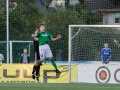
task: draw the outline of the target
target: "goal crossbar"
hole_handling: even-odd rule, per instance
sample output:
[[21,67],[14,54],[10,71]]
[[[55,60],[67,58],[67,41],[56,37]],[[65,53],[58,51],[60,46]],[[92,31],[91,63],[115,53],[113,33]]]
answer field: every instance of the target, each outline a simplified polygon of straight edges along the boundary
[[[120,27],[120,25],[69,25],[69,28],[73,27]],[[71,29],[69,29],[69,30],[70,30]]]

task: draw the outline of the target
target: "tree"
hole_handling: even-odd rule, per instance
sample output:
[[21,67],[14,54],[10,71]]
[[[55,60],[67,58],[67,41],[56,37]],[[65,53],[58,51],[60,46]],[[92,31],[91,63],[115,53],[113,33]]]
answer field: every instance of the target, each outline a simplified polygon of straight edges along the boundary
[[80,13],[74,10],[72,10],[65,8],[59,7],[61,8],[53,9],[51,10],[53,11],[48,10],[50,11],[46,11],[46,30],[50,32],[53,36],[56,36],[57,34],[61,34],[63,38],[57,42],[51,43],[51,46],[53,50],[54,51],[56,52],[57,50],[61,50],[63,51],[62,56],[62,60],[67,60],[68,56],[67,53],[68,55],[68,26],[71,24],[75,24],[73,25],[80,24],[85,24],[86,22],[87,10],[81,10],[81,14],[82,12],[81,16]]
[[120,7],[120,0],[110,0],[114,5],[117,9],[118,8]]
[[1,1],[0,2],[0,35],[1,33],[0,37],[0,41],[5,41],[6,39],[6,18],[5,5],[6,7],[5,2]]
[[[31,38],[30,34],[33,33],[33,32],[36,27],[40,22],[39,19],[42,17],[40,17],[41,15],[38,8],[34,5],[31,3],[33,3],[37,0],[22,0],[19,2],[17,2],[16,1],[17,5],[16,7],[12,4],[14,4],[13,2],[11,5],[13,9],[8,13],[10,13],[9,17],[10,21],[10,39],[13,40],[30,40]],[[13,8],[14,6],[15,8]]]
[[[30,36],[34,29],[41,23],[40,18],[41,18],[45,17],[41,15],[40,11],[33,3],[37,1],[35,0],[19,0],[21,1],[15,0],[10,0],[9,5],[9,32],[10,32],[9,34],[10,40],[30,40],[31,38],[31,36]],[[3,34],[1,35],[0,36],[1,37],[3,38],[0,38],[2,40],[6,40],[6,2],[2,1],[0,1],[0,28],[1,29],[0,32]]]

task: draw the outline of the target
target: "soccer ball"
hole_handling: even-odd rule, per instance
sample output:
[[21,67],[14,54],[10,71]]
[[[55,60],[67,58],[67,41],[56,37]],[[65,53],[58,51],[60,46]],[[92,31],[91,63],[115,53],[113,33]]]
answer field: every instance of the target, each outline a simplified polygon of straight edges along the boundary
[[58,0],[57,2],[57,6],[64,6],[65,4],[65,0]]

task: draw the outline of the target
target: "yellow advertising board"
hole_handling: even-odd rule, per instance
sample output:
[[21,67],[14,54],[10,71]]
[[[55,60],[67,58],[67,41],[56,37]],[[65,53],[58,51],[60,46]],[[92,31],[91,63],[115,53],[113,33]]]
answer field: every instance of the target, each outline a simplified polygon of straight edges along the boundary
[[[29,83],[35,83],[38,81],[33,79],[32,78],[31,76],[32,72],[33,64],[4,64],[0,66],[0,82],[11,82],[22,83],[20,82]],[[52,65],[48,64],[45,64],[41,66],[40,71],[40,78],[39,78],[41,82],[46,83],[67,83],[68,81],[68,65],[58,65],[58,69],[63,73],[59,74],[56,74],[56,73]],[[77,82],[77,73],[78,69],[77,71],[78,67],[77,69],[78,66],[76,65],[72,65],[71,68],[71,77],[72,75],[71,81],[76,82]]]

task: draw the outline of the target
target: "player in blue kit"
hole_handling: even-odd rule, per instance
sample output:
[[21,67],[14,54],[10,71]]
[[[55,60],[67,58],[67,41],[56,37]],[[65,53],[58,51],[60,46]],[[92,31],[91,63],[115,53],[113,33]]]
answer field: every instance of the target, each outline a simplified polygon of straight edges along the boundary
[[108,48],[108,43],[106,43],[105,42],[104,47],[101,51],[101,56],[103,65],[104,64],[108,64],[112,55],[112,52],[110,48]]

